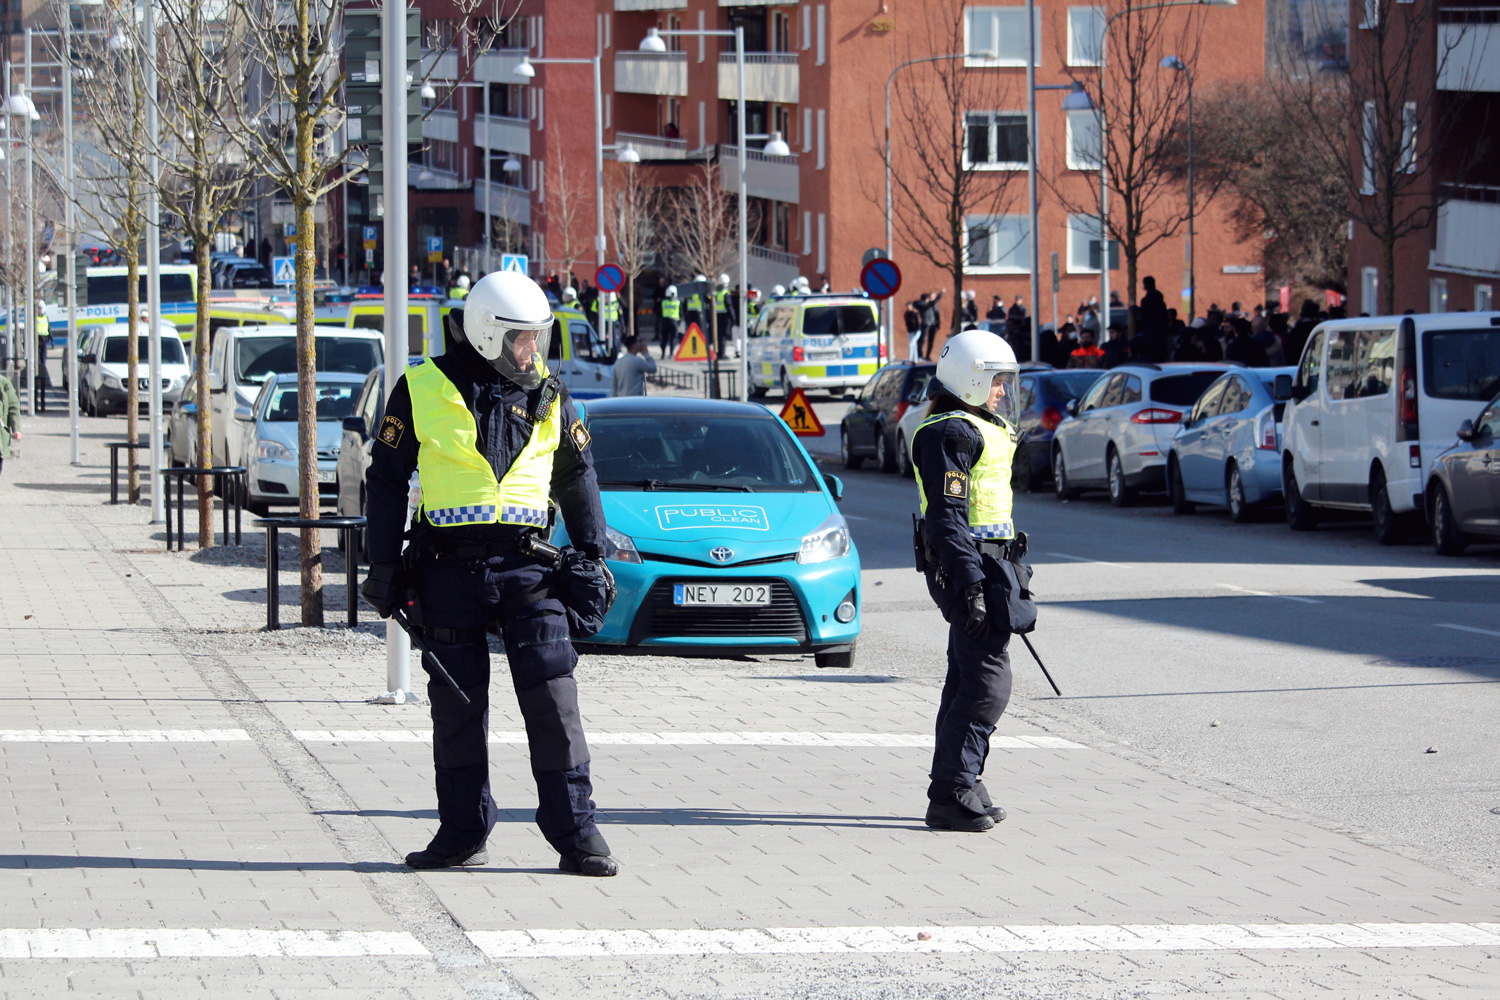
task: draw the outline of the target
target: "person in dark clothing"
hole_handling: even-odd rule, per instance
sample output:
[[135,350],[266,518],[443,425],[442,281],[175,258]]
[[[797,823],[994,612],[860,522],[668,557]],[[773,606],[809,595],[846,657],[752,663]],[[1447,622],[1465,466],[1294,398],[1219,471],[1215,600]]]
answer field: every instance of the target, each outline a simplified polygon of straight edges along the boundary
[[1017,295],[1006,316],[1006,324],[1007,338],[1013,346],[1021,339],[1025,338],[1029,342],[1029,314],[1020,295]]
[[919,301],[919,311],[922,316],[922,334],[921,353],[924,360],[930,361],[935,342],[937,332],[941,325],[941,313],[938,305],[945,292],[940,289],[936,294],[924,293]]
[[1002,322],[1006,320],[1007,316],[1007,312],[1003,302],[1003,298],[999,294],[992,297],[992,305],[988,310],[985,317],[988,321],[995,322]]
[[1253,367],[1263,367],[1267,365],[1267,356],[1264,349],[1252,335],[1250,322],[1242,316],[1233,316],[1225,322],[1232,335],[1226,346],[1225,357],[1226,361],[1238,362]]
[[1055,368],[1065,367],[1066,358],[1060,353],[1061,349],[1057,333],[1049,326],[1042,330],[1039,336],[1039,360]]
[[1117,324],[1110,324],[1108,328],[1109,338],[1103,346],[1104,368],[1113,368],[1130,361],[1130,353],[1124,330]]
[[979,318],[976,294],[973,290],[966,290],[963,294],[962,320],[965,325],[977,324]]
[[1199,360],[1210,362],[1219,362],[1224,360],[1223,350],[1219,338],[1213,329],[1206,325],[1195,330],[1200,356]]
[[[555,317],[540,286],[518,272],[497,272],[480,279],[462,309],[452,310],[447,321],[451,345],[442,356],[413,363],[393,388],[374,441],[366,484],[370,572],[361,592],[383,618],[404,607],[425,632],[427,646],[470,699],[466,702],[437,675],[429,679],[439,826],[427,848],[405,857],[412,868],[471,866],[487,862],[485,845],[499,814],[490,789],[487,742],[490,671],[487,632],[502,634],[520,711],[524,717],[539,802],[535,820],[567,873],[608,877],[619,870],[595,821],[589,753],[580,718],[569,624],[590,635],[607,610],[612,579],[602,561],[606,528],[586,430],[556,377],[541,374]],[[546,530],[551,500],[562,515],[572,546],[555,566],[526,552],[525,537]],[[409,545],[402,549],[411,474],[420,469],[422,496]]]
[[1156,278],[1148,275],[1143,280],[1145,292],[1139,305],[1138,316],[1138,331],[1144,333],[1148,342],[1152,345],[1152,353],[1156,354],[1156,345],[1166,334],[1168,322],[1167,309],[1163,295],[1156,287]]
[[1284,351],[1291,364],[1299,363],[1306,344],[1318,322],[1318,307],[1312,299],[1305,299],[1301,306],[1299,318],[1288,334]]

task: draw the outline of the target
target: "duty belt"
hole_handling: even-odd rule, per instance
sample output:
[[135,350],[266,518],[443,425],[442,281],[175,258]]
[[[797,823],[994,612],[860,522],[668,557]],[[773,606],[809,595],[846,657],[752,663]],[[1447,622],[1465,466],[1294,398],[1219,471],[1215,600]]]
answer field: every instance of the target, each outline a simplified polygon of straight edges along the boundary
[[975,539],[976,547],[981,554],[989,555],[999,561],[1007,561],[1010,557],[1010,540],[989,540]]

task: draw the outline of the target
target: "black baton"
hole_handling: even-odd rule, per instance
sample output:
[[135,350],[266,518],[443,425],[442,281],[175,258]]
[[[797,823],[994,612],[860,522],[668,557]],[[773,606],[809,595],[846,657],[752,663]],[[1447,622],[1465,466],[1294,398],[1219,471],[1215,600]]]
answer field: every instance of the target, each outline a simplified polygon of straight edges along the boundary
[[421,627],[414,625],[400,607],[392,608],[391,617],[408,635],[413,646],[420,651],[437,674],[455,691],[465,704],[470,704],[471,700],[441,663],[437,656],[429,649],[425,640],[425,632]]
[[1022,633],[1020,636],[1031,654],[1036,661],[1057,696],[1061,697],[1062,695],[1060,690],[1030,642],[1026,634]]

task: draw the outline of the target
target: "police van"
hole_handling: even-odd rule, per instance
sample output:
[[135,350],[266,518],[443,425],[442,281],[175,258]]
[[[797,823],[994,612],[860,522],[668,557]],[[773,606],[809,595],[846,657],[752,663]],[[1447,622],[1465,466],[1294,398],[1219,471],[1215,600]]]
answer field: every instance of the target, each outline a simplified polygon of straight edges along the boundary
[[[77,323],[123,322],[127,316],[128,270],[122,266],[88,266],[84,274],[85,279],[76,309]],[[190,265],[163,265],[160,269],[161,298],[160,313],[163,320],[171,323],[190,338],[196,321],[197,305],[197,267]],[[140,266],[138,280],[138,299],[143,307],[148,301],[148,278],[146,266]],[[65,317],[60,324],[66,329]]]
[[596,399],[611,396],[613,386],[613,353],[581,310],[573,303],[553,306],[555,320],[549,350],[548,367],[558,375],[572,397],[579,399]]
[[748,343],[749,390],[756,397],[764,396],[773,386],[788,394],[793,388],[825,389],[836,395],[865,384],[884,362],[885,350],[881,342],[878,307],[872,300],[855,294],[811,294],[777,297],[764,304],[757,321],[751,327]]

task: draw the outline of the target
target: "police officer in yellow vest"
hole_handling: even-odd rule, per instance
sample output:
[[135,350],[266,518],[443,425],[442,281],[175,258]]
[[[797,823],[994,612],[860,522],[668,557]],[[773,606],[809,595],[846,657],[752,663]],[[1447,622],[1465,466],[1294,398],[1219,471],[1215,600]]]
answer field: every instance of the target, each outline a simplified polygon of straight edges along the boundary
[[[611,582],[601,560],[606,528],[586,430],[560,384],[545,368],[554,317],[542,288],[519,272],[494,272],[481,279],[449,320],[452,345],[443,356],[415,362],[395,385],[376,435],[366,486],[370,572],[362,593],[384,617],[400,602],[424,629],[428,645],[472,702],[467,704],[443,681],[430,679],[439,827],[427,848],[405,858],[413,869],[486,864],[486,842],[498,817],[489,782],[487,744],[489,669],[487,630],[501,633],[526,730],[539,801],[535,820],[567,873],[613,876],[618,868],[595,822],[588,748],[581,724],[569,628],[587,635],[601,626]],[[557,504],[572,542],[560,569],[529,554],[525,536],[547,531],[549,499]],[[420,472],[421,499],[409,545],[402,549],[410,475]],[[578,580],[584,581],[594,607],[579,615]]]
[[696,324],[707,338],[709,331],[709,324],[704,314],[705,296],[700,293],[704,288],[703,283],[707,281],[705,275],[697,274],[695,278],[690,292],[685,301],[684,308],[684,330]]
[[658,338],[660,346],[661,357],[665,359],[675,347],[679,332],[679,322],[682,312],[682,304],[678,297],[678,291],[675,285],[666,287],[664,295],[659,304]]
[[974,329],[949,338],[937,363],[936,378],[941,384],[928,415],[914,434],[911,448],[923,518],[920,531],[929,590],[949,624],[948,671],[939,706],[926,825],[935,829],[983,832],[1005,817],[1003,810],[993,804],[981,779],[991,735],[1009,700],[1011,685],[1003,566],[1013,540],[1011,476],[1018,415],[1018,366],[1014,353],[1002,337]]

